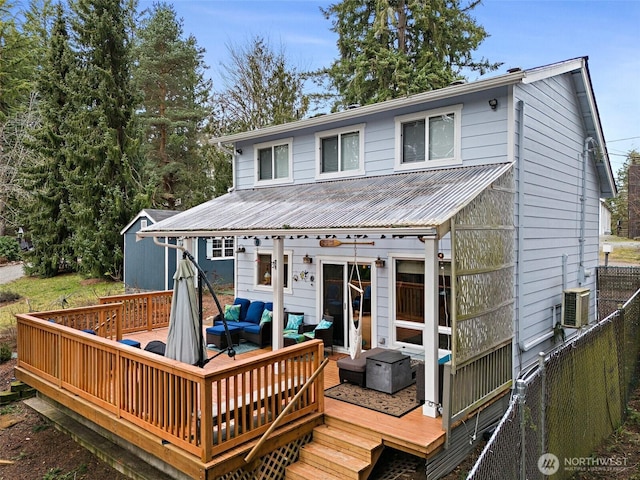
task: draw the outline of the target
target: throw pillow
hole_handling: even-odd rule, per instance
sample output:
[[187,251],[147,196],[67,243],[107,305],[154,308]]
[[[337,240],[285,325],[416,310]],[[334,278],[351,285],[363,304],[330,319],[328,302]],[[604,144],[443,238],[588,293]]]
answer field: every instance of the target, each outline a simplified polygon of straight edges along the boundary
[[238,321],[239,319],[241,306],[239,305],[225,305],[224,310],[224,316],[225,320],[230,321]]
[[324,319],[323,318],[317,326],[316,326],[314,330],[320,330],[329,328],[332,326],[332,322],[330,322]]
[[285,330],[295,330],[297,331],[302,324],[304,319],[304,315],[299,315],[289,314],[288,317],[288,322],[286,328],[285,326]]
[[260,323],[261,325],[272,321],[273,313],[273,312],[268,310],[264,310],[261,317]]

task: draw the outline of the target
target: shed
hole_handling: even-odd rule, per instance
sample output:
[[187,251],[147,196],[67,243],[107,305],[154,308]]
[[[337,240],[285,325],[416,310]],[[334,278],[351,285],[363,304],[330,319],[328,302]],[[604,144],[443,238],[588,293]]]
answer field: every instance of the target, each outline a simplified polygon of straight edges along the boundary
[[[179,252],[159,247],[155,245],[151,237],[136,242],[136,233],[140,230],[176,215],[178,211],[155,209],[142,209],[120,232],[124,237],[124,282],[126,291],[140,291],[169,290],[173,288],[173,278],[176,268]],[[220,285],[233,284],[234,280],[234,267],[235,243],[232,238],[228,239],[211,237],[200,237],[197,242],[192,253],[205,273],[211,283]],[[181,240],[177,237],[164,237],[161,241],[173,244]]]

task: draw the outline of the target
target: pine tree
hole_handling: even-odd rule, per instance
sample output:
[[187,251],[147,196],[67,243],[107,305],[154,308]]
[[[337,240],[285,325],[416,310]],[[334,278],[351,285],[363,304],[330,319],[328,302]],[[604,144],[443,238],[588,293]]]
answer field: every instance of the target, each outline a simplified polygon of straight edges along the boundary
[[39,159],[24,170],[25,185],[31,194],[27,210],[27,228],[31,235],[34,248],[28,255],[29,272],[45,276],[54,276],[62,269],[73,269],[75,265],[71,241],[73,233],[69,221],[71,215],[68,176],[69,160],[69,149],[67,145],[68,126],[67,121],[73,114],[69,101],[69,94],[67,84],[69,74],[73,69],[73,55],[70,49],[68,31],[62,6],[58,4],[48,49],[37,83],[41,121],[41,125],[34,132],[34,139],[31,143],[32,149]]
[[462,79],[465,71],[484,73],[500,66],[485,59],[473,60],[472,53],[488,35],[484,29],[476,23],[470,13],[481,1],[474,0],[463,8],[460,0],[343,0],[322,10],[326,18],[332,21],[332,30],[339,35],[337,45],[341,56],[328,68],[317,73],[321,77],[326,76],[339,98],[334,105],[334,109],[343,108],[353,104],[369,104],[444,87],[455,80]]
[[153,206],[171,209],[191,207],[212,198],[212,183],[206,158],[198,141],[207,112],[205,108],[212,82],[204,78],[203,49],[198,47],[194,36],[184,37],[182,21],[176,18],[176,13],[172,6],[162,3],[156,4],[138,32],[138,41],[136,51],[137,67],[134,73],[136,85],[143,99],[139,115],[144,128],[144,149],[148,172],[154,189],[152,200]]
[[22,143],[28,132],[29,122],[36,113],[32,95],[33,89],[33,79],[36,69],[36,62],[33,53],[36,49],[36,40],[22,29],[18,19],[14,14],[16,7],[14,3],[6,0],[0,0],[0,236],[7,234],[11,229],[15,230],[18,225],[19,208],[24,196],[24,191],[18,181],[22,166],[28,159]]
[[123,262],[123,242],[120,231],[141,207],[139,175],[141,166],[135,108],[139,102],[134,95],[131,77],[131,30],[133,9],[124,5],[118,0],[79,0],[72,5],[75,16],[72,20],[75,37],[74,47],[79,65],[69,76],[69,92],[73,92],[73,114],[69,122],[71,131],[67,145],[70,153],[69,160],[73,170],[69,171],[74,252],[79,261],[79,269],[82,273],[96,277],[107,275],[120,279]]

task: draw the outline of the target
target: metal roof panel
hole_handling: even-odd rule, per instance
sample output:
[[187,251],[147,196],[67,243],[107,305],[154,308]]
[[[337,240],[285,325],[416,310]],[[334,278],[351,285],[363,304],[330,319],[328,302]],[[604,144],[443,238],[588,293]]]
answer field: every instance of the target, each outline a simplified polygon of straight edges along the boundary
[[272,233],[276,231],[324,231],[338,229],[435,228],[445,222],[509,169],[511,164],[497,164],[422,171],[378,176],[283,186],[237,190],[216,198],[141,230],[142,236],[153,236],[158,233],[171,236],[186,236],[194,232],[211,232],[211,235],[239,232]]

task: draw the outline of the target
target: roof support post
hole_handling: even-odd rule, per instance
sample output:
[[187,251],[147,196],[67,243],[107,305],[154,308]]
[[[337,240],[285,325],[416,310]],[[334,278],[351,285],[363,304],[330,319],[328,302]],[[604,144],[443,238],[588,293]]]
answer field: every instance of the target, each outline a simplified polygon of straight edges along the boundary
[[282,348],[284,343],[283,337],[284,321],[284,302],[283,298],[284,288],[284,236],[277,236],[273,238],[272,276],[273,294],[273,323],[272,348],[275,350]]
[[435,418],[439,415],[438,377],[438,320],[439,316],[438,297],[438,238],[424,238],[425,267],[425,290],[424,301],[425,323],[423,339],[424,349],[424,367],[425,402],[423,406],[423,415]]

